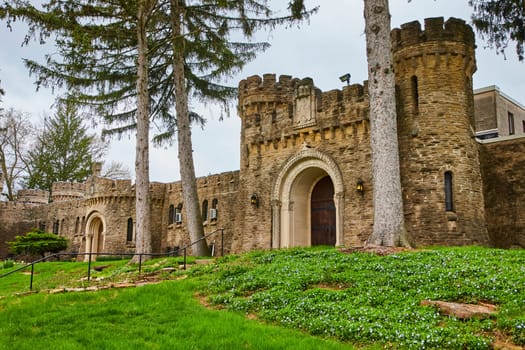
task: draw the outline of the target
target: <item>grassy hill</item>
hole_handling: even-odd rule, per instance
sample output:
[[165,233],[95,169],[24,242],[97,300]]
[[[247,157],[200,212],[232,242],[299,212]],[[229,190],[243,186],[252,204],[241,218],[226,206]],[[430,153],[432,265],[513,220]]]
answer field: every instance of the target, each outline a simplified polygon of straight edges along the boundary
[[[358,347],[408,349],[489,349],[495,346],[525,346],[525,250],[503,250],[473,247],[459,248],[442,248],[405,252],[384,256],[362,252],[346,253],[330,248],[319,248],[261,251],[235,256],[226,256],[209,265],[198,265],[186,271],[169,269],[180,263],[174,258],[149,261],[139,277],[135,266],[124,262],[97,262],[95,266],[105,265],[102,271],[92,271],[93,279],[89,285],[107,286],[146,280],[161,283],[134,288],[112,288],[94,292],[48,294],[44,290],[68,287],[87,287],[85,263],[52,262],[37,265],[34,285],[39,293],[22,296],[12,295],[16,291],[28,290],[28,276],[18,273],[0,280],[0,345],[0,349],[26,349],[51,347],[55,349],[113,349],[134,348],[157,349],[333,349]],[[421,305],[424,300],[450,301],[473,304],[488,303],[497,306],[497,315],[467,319],[444,315],[437,307]]]

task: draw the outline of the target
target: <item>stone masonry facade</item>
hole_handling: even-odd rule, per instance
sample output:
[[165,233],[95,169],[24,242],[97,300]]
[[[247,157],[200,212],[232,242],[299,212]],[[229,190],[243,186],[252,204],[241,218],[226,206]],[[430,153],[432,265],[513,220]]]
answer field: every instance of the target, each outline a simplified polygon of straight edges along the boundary
[[[224,240],[218,235],[210,236],[208,243],[228,253],[311,245],[362,246],[372,233],[373,219],[371,153],[369,135],[369,104],[367,83],[346,86],[342,89],[323,92],[316,88],[312,80],[268,74],[246,78],[239,83],[238,112],[241,120],[240,151],[240,170],[198,178],[198,190],[206,234],[223,228]],[[485,89],[475,98],[471,79],[476,70],[474,35],[471,28],[459,19],[430,18],[425,20],[424,30],[419,22],[408,23],[392,31],[396,86],[399,148],[405,219],[409,241],[415,246],[444,245],[486,245],[500,247],[525,247],[525,221],[519,213],[525,211],[525,126],[523,105],[505,97],[495,106],[486,100],[493,89]],[[40,227],[68,238],[70,252],[133,252],[135,248],[135,190],[130,180],[113,180],[102,178],[97,164],[92,177],[84,183],[58,183],[53,186],[51,199],[47,192],[32,190],[19,191],[17,202],[0,202],[0,257],[8,255],[5,242],[33,227]],[[185,224],[185,213],[180,182],[150,184],[153,252],[166,252],[190,243]],[[515,116],[514,133],[509,136],[510,115]]]

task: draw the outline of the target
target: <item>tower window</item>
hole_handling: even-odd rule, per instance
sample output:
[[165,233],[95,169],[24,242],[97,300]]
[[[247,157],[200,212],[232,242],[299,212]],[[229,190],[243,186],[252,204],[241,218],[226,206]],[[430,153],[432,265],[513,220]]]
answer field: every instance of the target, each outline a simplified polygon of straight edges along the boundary
[[174,205],[170,205],[169,207],[168,214],[168,225],[173,224],[175,221],[175,210]]
[[217,213],[218,201],[215,197],[212,201],[210,213],[210,217],[211,221],[216,221],[217,219]]
[[175,210],[175,223],[180,224],[182,223],[182,207],[184,206],[180,202]]
[[452,172],[448,171],[444,174],[445,196],[445,210],[448,211],[454,211],[453,192],[453,177]]
[[508,112],[508,123],[509,135],[514,135],[515,133],[514,116],[511,112]]
[[202,219],[203,221],[207,221],[208,217],[208,201],[206,200],[204,200],[202,204]]
[[127,223],[127,230],[126,241],[128,242],[132,242],[133,240],[133,222],[132,218],[128,218]]
[[412,96],[413,108],[415,114],[419,113],[419,97],[418,84],[418,80],[417,76],[412,76],[411,79],[411,86]]

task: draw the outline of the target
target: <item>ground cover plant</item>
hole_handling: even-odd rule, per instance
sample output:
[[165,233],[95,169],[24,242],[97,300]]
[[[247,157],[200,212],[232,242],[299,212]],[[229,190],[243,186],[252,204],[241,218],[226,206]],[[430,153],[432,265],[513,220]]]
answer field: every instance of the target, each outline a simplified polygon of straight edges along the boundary
[[[489,349],[496,335],[519,345],[525,345],[525,250],[502,250],[471,247],[436,249],[382,256],[366,253],[345,254],[332,249],[297,249],[266,252],[256,252],[234,258],[227,264],[220,264],[211,276],[208,286],[212,303],[288,327],[303,330],[312,334],[336,338],[341,341],[365,344],[381,344],[387,347],[407,349]],[[487,319],[462,320],[442,315],[434,306],[420,306],[422,300],[439,300],[472,303],[485,302],[498,306],[498,315]]]
[[[332,248],[297,248],[226,256],[209,265],[196,265],[186,271],[177,268],[181,258],[163,258],[147,261],[139,275],[137,265],[129,264],[126,260],[96,262],[92,274],[91,285],[102,285],[122,281],[136,281],[148,276],[156,276],[156,282],[166,279],[172,280],[137,288],[111,289],[94,292],[47,294],[45,289],[85,285],[86,263],[52,262],[37,265],[35,280],[39,293],[14,297],[14,291],[27,291],[28,276],[18,273],[0,281],[0,349],[26,349],[48,347],[60,349],[102,348],[106,349],[139,348],[223,349],[228,348],[275,349],[331,349],[359,347],[374,349],[386,348],[407,349],[489,349],[496,338],[521,346],[525,345],[525,250],[508,250],[468,247],[432,249],[379,256],[368,253],[344,253]],[[462,320],[440,314],[435,307],[421,305],[421,300],[440,300],[470,303],[492,303],[498,307],[498,315],[485,319]]]

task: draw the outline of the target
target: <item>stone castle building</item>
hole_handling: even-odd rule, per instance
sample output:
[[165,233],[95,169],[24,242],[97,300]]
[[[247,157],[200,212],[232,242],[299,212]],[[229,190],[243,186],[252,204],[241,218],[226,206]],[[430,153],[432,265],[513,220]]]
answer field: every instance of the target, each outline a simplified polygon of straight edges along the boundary
[[[406,227],[410,242],[416,246],[477,244],[501,247],[525,246],[525,216],[519,214],[525,210],[525,107],[493,87],[473,91],[472,76],[476,70],[474,33],[464,20],[433,18],[425,20],[424,31],[419,22],[408,23],[391,32],[396,77],[399,151]],[[372,232],[373,214],[367,83],[345,86],[342,90],[320,91],[309,78],[303,79],[267,74],[262,77],[252,76],[239,83],[238,112],[242,123],[240,139],[240,170],[198,178],[198,189],[206,233],[223,227],[225,253],[296,246],[327,245],[361,246]],[[7,255],[5,241],[34,227],[40,227],[67,237],[73,252],[133,252],[135,245],[134,185],[128,180],[112,180],[101,177],[98,165],[86,183],[57,183],[53,185],[51,199],[46,191],[20,190],[17,202],[0,203],[0,255]],[[189,243],[180,183],[151,183],[151,211],[154,252],[164,252]]]

